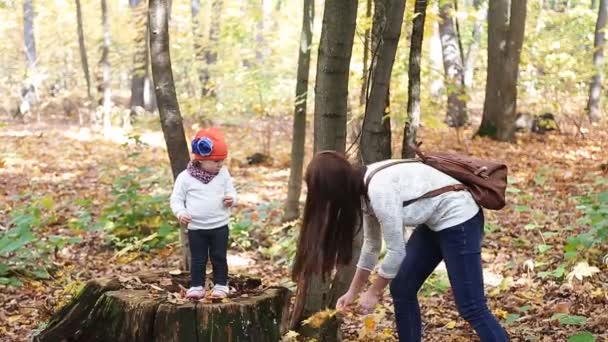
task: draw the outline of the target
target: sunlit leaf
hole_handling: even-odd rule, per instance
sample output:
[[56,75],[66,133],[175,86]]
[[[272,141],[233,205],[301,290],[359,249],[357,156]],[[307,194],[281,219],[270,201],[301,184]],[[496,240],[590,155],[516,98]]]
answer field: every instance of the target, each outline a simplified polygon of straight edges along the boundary
[[568,338],[568,342],[595,342],[596,338],[591,333],[587,331],[582,331],[584,332],[579,332],[574,335],[573,335]]

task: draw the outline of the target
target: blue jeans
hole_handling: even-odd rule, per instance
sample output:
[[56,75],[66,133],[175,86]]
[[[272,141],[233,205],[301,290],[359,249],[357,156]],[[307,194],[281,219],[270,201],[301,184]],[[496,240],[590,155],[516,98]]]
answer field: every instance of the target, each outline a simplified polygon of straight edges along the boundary
[[229,232],[228,226],[224,226],[219,228],[207,230],[203,229],[199,230],[188,230],[188,234],[191,256],[191,287],[204,286],[204,279],[206,272],[206,266],[208,257],[210,257],[213,270],[213,277],[214,284],[221,285],[227,285],[228,270],[227,261],[228,234]]
[[390,289],[394,302],[397,329],[400,341],[421,341],[421,317],[417,293],[427,278],[433,271],[442,259],[444,260],[458,310],[460,314],[474,329],[482,342],[499,341],[509,341],[506,332],[488,309],[484,292],[481,256],[481,250],[484,222],[483,213],[481,209],[478,214],[464,223],[436,232],[423,225],[417,227],[406,245],[406,256],[396,277],[391,282]]

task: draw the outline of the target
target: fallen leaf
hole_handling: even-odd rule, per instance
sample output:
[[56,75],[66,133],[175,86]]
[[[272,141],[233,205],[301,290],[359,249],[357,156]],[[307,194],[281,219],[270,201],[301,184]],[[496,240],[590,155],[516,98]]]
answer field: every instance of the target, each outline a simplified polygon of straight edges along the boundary
[[307,319],[301,322],[304,324],[309,326],[313,328],[318,328],[322,326],[325,322],[334,317],[337,312],[336,310],[329,309],[325,309],[327,310],[320,311],[312,315]]
[[580,261],[567,276],[568,281],[570,281],[570,282],[575,278],[579,280],[583,280],[584,277],[590,277],[594,275],[592,274],[598,273],[600,272],[599,268],[598,268],[594,266],[590,266],[587,262],[588,261]]
[[570,312],[570,308],[572,304],[573,303],[567,302],[560,302],[555,305],[553,311],[556,313],[563,313],[567,314]]

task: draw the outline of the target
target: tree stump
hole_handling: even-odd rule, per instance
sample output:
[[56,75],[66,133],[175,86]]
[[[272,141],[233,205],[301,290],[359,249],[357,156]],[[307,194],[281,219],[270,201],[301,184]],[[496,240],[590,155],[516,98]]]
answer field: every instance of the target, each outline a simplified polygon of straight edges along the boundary
[[290,291],[283,287],[261,287],[261,280],[249,277],[231,277],[229,285],[236,290],[228,298],[221,300],[204,300],[193,302],[183,299],[183,288],[188,287],[189,275],[185,273],[179,275],[157,272],[148,272],[121,279],[100,279],[89,281],[84,288],[72,301],[57,312],[43,331],[33,339],[37,342],[58,341],[114,342],[185,341],[201,342],[212,341],[278,341],[286,331],[288,322]]

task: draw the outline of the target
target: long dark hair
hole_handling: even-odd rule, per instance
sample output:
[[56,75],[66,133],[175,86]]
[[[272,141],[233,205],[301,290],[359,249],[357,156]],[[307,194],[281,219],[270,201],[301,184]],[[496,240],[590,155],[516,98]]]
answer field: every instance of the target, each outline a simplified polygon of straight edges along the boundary
[[356,232],[361,226],[362,217],[361,198],[366,194],[363,180],[365,168],[351,165],[343,155],[333,151],[324,151],[315,155],[306,169],[305,180],[307,187],[307,195],[304,209],[302,226],[292,273],[292,277],[296,282],[302,275],[319,274],[324,276],[330,273],[337,264],[348,264],[352,258],[353,252],[353,243]]

